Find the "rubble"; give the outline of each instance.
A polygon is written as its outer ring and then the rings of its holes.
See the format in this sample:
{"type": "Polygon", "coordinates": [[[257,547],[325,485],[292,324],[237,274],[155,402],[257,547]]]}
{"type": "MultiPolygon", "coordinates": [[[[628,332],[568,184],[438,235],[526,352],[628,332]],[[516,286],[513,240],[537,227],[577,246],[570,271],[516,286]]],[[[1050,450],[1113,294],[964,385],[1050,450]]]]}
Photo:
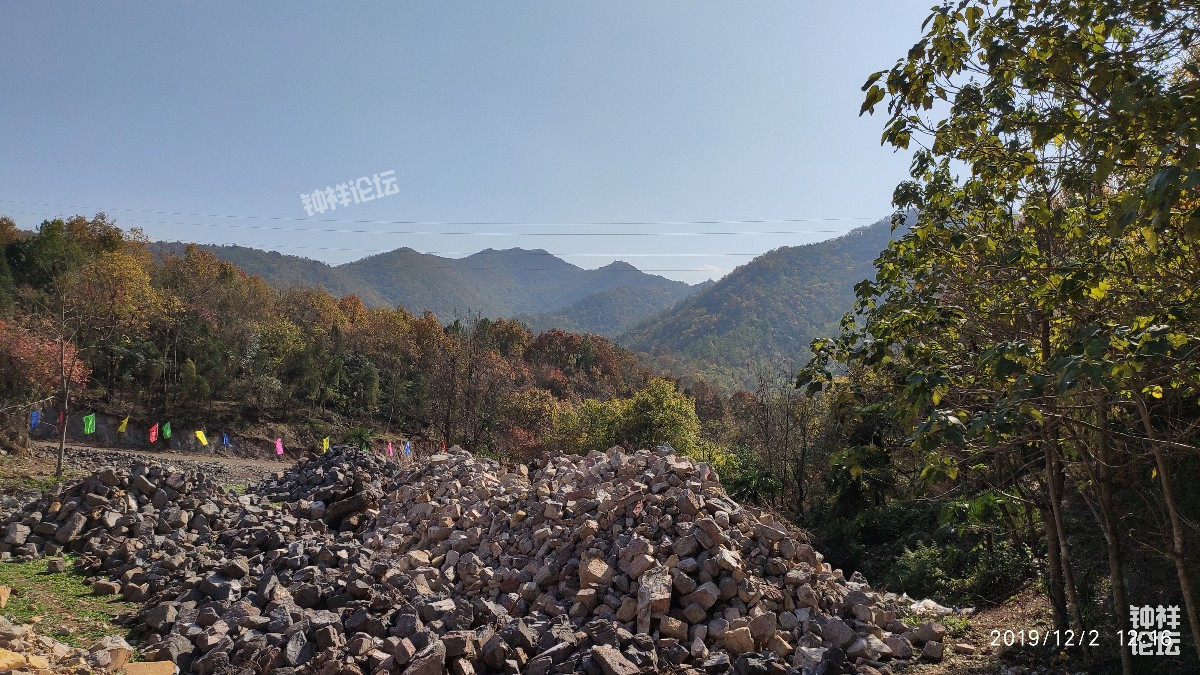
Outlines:
{"type": "Polygon", "coordinates": [[[174,663],[143,663],[135,665],[129,663],[134,653],[132,646],[120,637],[112,636],[100,640],[86,648],[76,648],[50,637],[36,634],[32,625],[15,625],[0,615],[0,672],[29,673],[116,673],[123,670],[130,675],[138,673],[170,675],[178,670],[174,663]]]}
{"type": "Polygon", "coordinates": [[[935,623],[912,629],[897,619],[909,613],[910,598],[874,591],[864,579],[832,569],[796,529],[771,514],[738,504],[726,495],[712,467],[666,451],[549,456],[538,467],[505,467],[456,448],[413,462],[397,462],[346,448],[336,448],[270,477],[241,496],[226,492],[203,474],[148,465],[106,470],[52,490],[1,525],[0,557],[76,555],[76,565],[92,578],[96,592],[118,594],[143,606],[133,623],[143,657],[174,662],[182,672],[311,673],[589,673],[682,672],[794,673],[885,672],[919,658],[940,659],[946,630],[935,623]]]}

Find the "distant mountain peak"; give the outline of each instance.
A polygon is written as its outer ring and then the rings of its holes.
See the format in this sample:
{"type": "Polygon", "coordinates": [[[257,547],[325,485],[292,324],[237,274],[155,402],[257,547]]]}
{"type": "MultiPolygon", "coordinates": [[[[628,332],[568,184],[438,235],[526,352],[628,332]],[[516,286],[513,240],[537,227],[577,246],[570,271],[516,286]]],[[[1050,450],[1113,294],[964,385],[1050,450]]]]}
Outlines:
{"type": "MultiPolygon", "coordinates": [[[[249,248],[201,246],[278,287],[320,286],[336,295],[357,294],[368,306],[403,306],[416,314],[429,310],[445,321],[476,312],[492,318],[545,314],[553,326],[565,327],[568,320],[577,331],[617,333],[691,292],[689,285],[641,272],[631,265],[618,261],[601,269],[623,273],[609,274],[581,268],[542,249],[488,248],[461,258],[444,257],[403,247],[335,266],[317,261],[249,248]],[[554,314],[580,304],[570,317],[554,314]],[[618,322],[614,306],[624,303],[618,322]],[[626,289],[602,295],[620,286],[626,289]]],[[[162,252],[181,253],[185,244],[154,244],[162,252]]]]}
{"type": "Polygon", "coordinates": [[[809,244],[777,248],[741,265],[720,280],[695,287],[692,294],[669,309],[643,320],[621,335],[621,344],[653,359],[660,356],[676,375],[728,386],[747,386],[750,378],[750,364],[764,359],[783,372],[793,372],[809,358],[812,339],[836,334],[841,317],[853,307],[855,283],[874,277],[874,261],[890,240],[904,235],[902,230],[892,230],[888,218],[834,238],[809,244]]]}

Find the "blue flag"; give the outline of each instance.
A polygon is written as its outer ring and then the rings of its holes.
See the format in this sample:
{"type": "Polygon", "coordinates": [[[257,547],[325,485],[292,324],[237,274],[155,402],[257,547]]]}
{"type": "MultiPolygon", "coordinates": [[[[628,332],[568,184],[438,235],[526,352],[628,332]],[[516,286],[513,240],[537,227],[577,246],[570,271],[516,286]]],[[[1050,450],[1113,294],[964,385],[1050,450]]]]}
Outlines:
{"type": "Polygon", "coordinates": [[[222,445],[225,447],[230,447],[230,441],[228,436],[227,433],[223,433],[222,436],[222,445]]]}
{"type": "Polygon", "coordinates": [[[38,410],[34,410],[31,414],[30,422],[31,426],[31,429],[36,429],[38,426],[40,418],[40,414],[38,410]]]}
{"type": "Polygon", "coordinates": [[[404,450],[403,450],[405,455],[411,455],[412,451],[411,446],[409,441],[406,441],[404,446],[404,450]]]}

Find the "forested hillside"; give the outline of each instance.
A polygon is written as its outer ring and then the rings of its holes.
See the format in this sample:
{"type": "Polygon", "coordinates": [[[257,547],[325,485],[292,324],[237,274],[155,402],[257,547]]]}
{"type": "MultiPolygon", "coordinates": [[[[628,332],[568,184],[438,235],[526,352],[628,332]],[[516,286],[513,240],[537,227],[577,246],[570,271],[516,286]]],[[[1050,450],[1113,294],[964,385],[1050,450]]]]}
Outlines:
{"type": "Polygon", "coordinates": [[[596,333],[611,338],[633,327],[637,322],[672,307],[678,302],[714,283],[710,281],[695,286],[657,287],[621,286],[592,294],[561,310],[542,314],[523,314],[516,317],[525,323],[535,332],[555,327],[571,331],[596,333]]]}
{"type": "MultiPolygon", "coordinates": [[[[356,294],[368,307],[404,307],[417,315],[429,310],[441,317],[465,317],[475,314],[491,318],[527,316],[540,328],[552,327],[610,335],[632,322],[663,309],[692,292],[694,286],[641,272],[627,263],[615,262],[595,270],[585,270],[541,250],[512,249],[502,250],[487,249],[463,258],[447,258],[403,248],[335,266],[308,259],[239,246],[200,246],[218,257],[253,273],[281,290],[316,285],[336,295],[356,294]],[[625,304],[593,296],[614,289],[624,289],[620,298],[637,298],[636,302],[625,304]]],[[[181,255],[186,245],[181,243],[153,243],[151,250],[181,255]]]]}
{"type": "Polygon", "coordinates": [[[837,238],[804,246],[780,248],[753,259],[706,289],[698,292],[668,310],[643,321],[618,338],[621,344],[648,357],[651,363],[690,379],[702,379],[725,387],[749,386],[754,368],[764,363],[781,372],[794,371],[808,359],[811,340],[833,334],[843,315],[854,305],[854,285],[873,276],[873,262],[893,236],[890,222],[885,219],[837,238]]]}

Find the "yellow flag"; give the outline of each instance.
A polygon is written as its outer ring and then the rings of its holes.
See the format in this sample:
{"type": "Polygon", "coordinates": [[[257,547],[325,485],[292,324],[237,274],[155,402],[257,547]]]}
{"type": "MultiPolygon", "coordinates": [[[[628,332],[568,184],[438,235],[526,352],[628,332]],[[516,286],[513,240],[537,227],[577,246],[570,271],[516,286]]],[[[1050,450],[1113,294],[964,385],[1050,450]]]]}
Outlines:
{"type": "Polygon", "coordinates": [[[126,432],[126,429],[129,419],[128,415],[119,425],[117,431],[121,433],[126,432]]]}
{"type": "Polygon", "coordinates": [[[208,442],[204,432],[200,430],[195,430],[195,436],[202,446],[207,446],[208,442]]]}
{"type": "Polygon", "coordinates": [[[328,451],[329,447],[329,438],[325,437],[322,442],[322,449],[323,453],[328,451]]]}

